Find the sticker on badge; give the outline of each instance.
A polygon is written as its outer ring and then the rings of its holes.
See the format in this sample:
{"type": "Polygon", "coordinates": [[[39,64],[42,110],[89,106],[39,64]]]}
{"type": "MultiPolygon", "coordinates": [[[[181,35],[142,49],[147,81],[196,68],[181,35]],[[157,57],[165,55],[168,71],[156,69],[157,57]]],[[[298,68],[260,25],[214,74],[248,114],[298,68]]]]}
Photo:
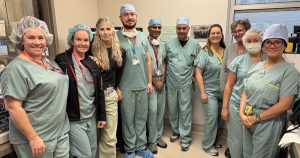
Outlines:
{"type": "Polygon", "coordinates": [[[137,58],[133,58],[132,60],[132,64],[135,65],[139,65],[139,60],[137,58]]]}

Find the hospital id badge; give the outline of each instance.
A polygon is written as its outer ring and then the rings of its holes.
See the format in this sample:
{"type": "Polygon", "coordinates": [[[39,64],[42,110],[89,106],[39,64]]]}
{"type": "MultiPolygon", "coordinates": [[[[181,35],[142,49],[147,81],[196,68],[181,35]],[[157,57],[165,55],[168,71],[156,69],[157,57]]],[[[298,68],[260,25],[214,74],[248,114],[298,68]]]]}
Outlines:
{"type": "Polygon", "coordinates": [[[138,65],[139,64],[139,60],[137,58],[133,58],[132,61],[133,66],[134,65],[138,65]]]}
{"type": "Polygon", "coordinates": [[[158,76],[161,76],[162,74],[160,70],[158,70],[160,69],[156,70],[156,74],[154,75],[158,76]]]}

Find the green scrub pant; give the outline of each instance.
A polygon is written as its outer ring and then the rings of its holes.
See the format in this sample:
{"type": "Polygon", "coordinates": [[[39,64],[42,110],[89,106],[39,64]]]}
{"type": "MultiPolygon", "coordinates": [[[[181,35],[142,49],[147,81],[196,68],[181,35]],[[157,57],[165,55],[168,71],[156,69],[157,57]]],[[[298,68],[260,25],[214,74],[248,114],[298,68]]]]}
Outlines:
{"type": "Polygon", "coordinates": [[[202,142],[202,148],[205,150],[213,146],[216,140],[218,130],[219,126],[220,118],[220,111],[222,104],[221,97],[208,97],[208,100],[207,104],[203,104],[204,109],[205,113],[204,130],[204,134],[202,142]]]}
{"type": "Polygon", "coordinates": [[[70,130],[69,134],[70,138],[70,158],[76,157],[81,158],[94,158],[96,157],[97,147],[97,131],[95,115],[91,116],[93,117],[84,120],[78,121],[74,121],[70,122],[70,130]]]}
{"type": "Polygon", "coordinates": [[[121,103],[121,112],[122,122],[123,136],[125,144],[125,148],[126,152],[131,152],[138,151],[142,150],[146,148],[147,139],[146,134],[146,125],[148,110],[148,97],[147,90],[145,89],[143,90],[132,91],[130,90],[123,90],[122,92],[124,97],[121,103]]]}
{"type": "MultiPolygon", "coordinates": [[[[54,140],[46,141],[44,142],[46,146],[46,148],[45,153],[41,156],[37,157],[33,157],[36,158],[69,158],[69,137],[68,133],[66,133],[54,140]]],[[[22,158],[33,158],[30,146],[29,144],[13,144],[14,149],[17,155],[17,157],[22,158]]]]}
{"type": "Polygon", "coordinates": [[[106,117],[106,123],[105,128],[99,129],[99,141],[98,145],[99,151],[99,158],[116,158],[116,146],[117,140],[116,135],[118,120],[118,96],[115,90],[109,92],[105,90],[104,92],[105,96],[106,117]]]}
{"type": "Polygon", "coordinates": [[[174,134],[179,134],[180,136],[181,143],[190,143],[191,141],[191,135],[192,115],[192,107],[191,103],[192,89],[192,84],[191,86],[178,89],[169,87],[167,89],[167,98],[169,109],[169,119],[173,133],[174,134]]]}
{"type": "Polygon", "coordinates": [[[274,158],[276,154],[279,150],[278,144],[280,140],[280,137],[284,124],[286,118],[285,115],[281,115],[271,119],[270,119],[261,123],[257,123],[250,128],[243,128],[243,150],[244,158],[274,158]]]}
{"type": "Polygon", "coordinates": [[[239,114],[239,104],[233,102],[229,102],[229,119],[227,123],[228,136],[227,137],[227,143],[230,150],[230,153],[232,158],[243,158],[243,125],[240,119],[239,114]]]}
{"type": "Polygon", "coordinates": [[[153,88],[153,90],[152,95],[149,96],[149,100],[148,117],[147,121],[148,135],[148,143],[152,144],[157,143],[157,141],[161,136],[163,132],[163,119],[165,108],[165,87],[161,92],[157,92],[155,88],[153,88]]]}

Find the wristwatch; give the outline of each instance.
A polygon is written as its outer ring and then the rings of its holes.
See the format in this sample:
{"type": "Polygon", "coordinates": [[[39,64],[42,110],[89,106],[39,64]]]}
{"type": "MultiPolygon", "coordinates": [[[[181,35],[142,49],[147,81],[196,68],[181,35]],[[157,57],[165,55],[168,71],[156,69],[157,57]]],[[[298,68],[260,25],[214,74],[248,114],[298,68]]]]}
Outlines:
{"type": "Polygon", "coordinates": [[[258,115],[255,115],[256,121],[261,123],[262,121],[259,113],[258,115]]]}

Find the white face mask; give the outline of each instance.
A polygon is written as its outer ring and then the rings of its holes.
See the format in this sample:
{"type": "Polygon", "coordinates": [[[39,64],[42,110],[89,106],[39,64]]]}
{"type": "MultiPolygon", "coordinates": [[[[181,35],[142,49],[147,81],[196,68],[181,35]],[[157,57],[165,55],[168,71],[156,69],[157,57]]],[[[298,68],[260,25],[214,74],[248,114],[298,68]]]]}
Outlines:
{"type": "Polygon", "coordinates": [[[152,44],[156,46],[160,44],[160,41],[157,39],[153,39],[151,40],[150,40],[152,44]]]}
{"type": "Polygon", "coordinates": [[[246,50],[251,54],[255,54],[260,52],[261,48],[261,44],[263,43],[259,42],[257,43],[246,43],[245,46],[246,50]]]}
{"type": "Polygon", "coordinates": [[[127,37],[130,38],[134,38],[132,37],[136,36],[136,30],[135,30],[132,32],[126,32],[123,30],[122,29],[122,34],[127,37]]]}

